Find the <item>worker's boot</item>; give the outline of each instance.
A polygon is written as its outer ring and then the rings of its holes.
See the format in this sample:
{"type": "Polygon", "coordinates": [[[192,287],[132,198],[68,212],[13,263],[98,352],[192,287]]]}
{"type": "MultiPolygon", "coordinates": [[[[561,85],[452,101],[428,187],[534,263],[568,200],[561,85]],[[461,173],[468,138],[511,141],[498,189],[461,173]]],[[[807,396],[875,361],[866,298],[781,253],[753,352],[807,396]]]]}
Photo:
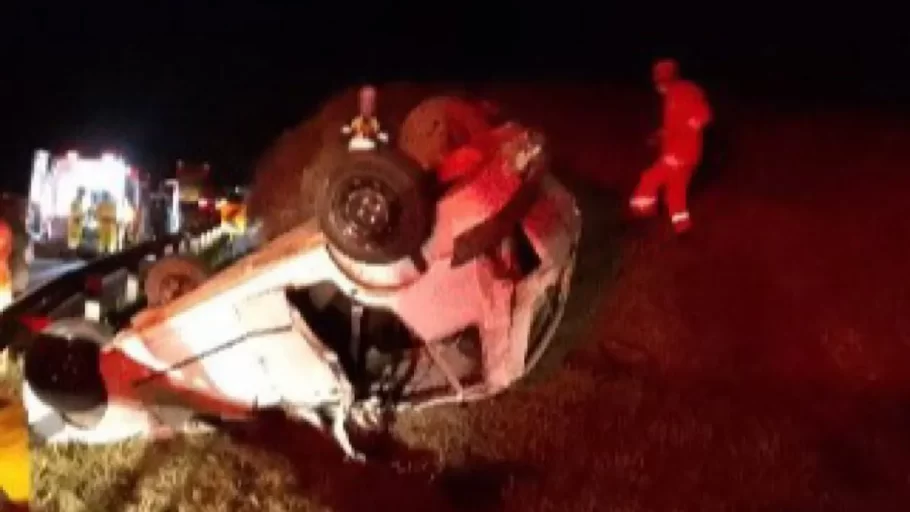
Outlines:
{"type": "Polygon", "coordinates": [[[637,196],[639,197],[632,197],[629,202],[628,214],[631,218],[636,219],[649,218],[655,216],[657,213],[657,198],[637,196]]]}

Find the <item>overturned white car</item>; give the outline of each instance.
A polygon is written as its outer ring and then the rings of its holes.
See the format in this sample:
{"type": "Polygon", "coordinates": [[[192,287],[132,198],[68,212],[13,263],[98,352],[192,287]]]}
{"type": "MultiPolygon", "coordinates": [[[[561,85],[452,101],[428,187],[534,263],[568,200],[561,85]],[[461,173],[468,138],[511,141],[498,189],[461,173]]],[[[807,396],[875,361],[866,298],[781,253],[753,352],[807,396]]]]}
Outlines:
{"type": "Polygon", "coordinates": [[[449,155],[441,168],[429,173],[391,149],[351,153],[327,182],[317,205],[317,218],[277,238],[184,295],[136,315],[131,326],[112,336],[103,327],[78,319],[58,321],[37,338],[25,356],[26,404],[34,433],[49,441],[110,442],[137,435],[153,435],[186,427],[199,415],[244,419],[265,408],[279,408],[330,432],[349,456],[358,456],[344,430],[347,420],[370,426],[381,413],[487,398],[503,390],[527,373],[547,349],[562,315],[570,285],[582,222],[573,196],[548,173],[545,142],[539,133],[508,122],[449,155]]]}

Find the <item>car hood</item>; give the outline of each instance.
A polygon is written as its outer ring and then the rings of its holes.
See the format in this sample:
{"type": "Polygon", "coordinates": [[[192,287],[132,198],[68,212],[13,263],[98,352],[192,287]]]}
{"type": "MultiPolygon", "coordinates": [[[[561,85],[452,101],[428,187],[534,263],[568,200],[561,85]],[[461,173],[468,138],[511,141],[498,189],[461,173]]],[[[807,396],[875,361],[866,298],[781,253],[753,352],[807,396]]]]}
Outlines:
{"type": "MultiPolygon", "coordinates": [[[[207,397],[223,400],[223,404],[213,408],[233,413],[233,403],[243,408],[277,405],[291,394],[296,398],[290,402],[317,406],[322,403],[351,403],[350,385],[334,354],[312,331],[287,301],[285,289],[292,285],[298,259],[323,246],[324,240],[315,223],[307,223],[268,243],[255,253],[235,263],[195,290],[164,306],[147,309],[134,317],[131,328],[123,330],[106,349],[108,359],[114,360],[118,352],[139,365],[130,381],[155,383],[166,386],[172,375],[180,374],[178,381],[202,390],[207,397]],[[280,385],[276,388],[272,379],[277,379],[280,385]]],[[[113,387],[125,374],[120,367],[111,369],[108,387],[113,387]]],[[[121,395],[127,399],[134,392],[130,388],[121,395]]]]}

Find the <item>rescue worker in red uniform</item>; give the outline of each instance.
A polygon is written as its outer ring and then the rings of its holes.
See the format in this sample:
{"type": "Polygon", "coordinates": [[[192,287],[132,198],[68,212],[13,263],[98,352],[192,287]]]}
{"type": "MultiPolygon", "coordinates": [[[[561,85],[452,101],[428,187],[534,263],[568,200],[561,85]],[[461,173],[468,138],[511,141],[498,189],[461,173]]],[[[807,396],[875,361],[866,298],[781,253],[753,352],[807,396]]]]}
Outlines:
{"type": "Polygon", "coordinates": [[[643,172],[639,182],[630,200],[630,208],[637,217],[650,217],[657,213],[658,193],[662,190],[675,232],[681,234],[688,231],[692,224],[687,204],[687,188],[702,156],[702,130],[712,119],[711,109],[701,88],[694,83],[680,78],[678,62],[671,59],[662,59],[653,66],[653,77],[656,88],[663,98],[663,118],[660,133],[660,156],[652,166],[643,172]]]}

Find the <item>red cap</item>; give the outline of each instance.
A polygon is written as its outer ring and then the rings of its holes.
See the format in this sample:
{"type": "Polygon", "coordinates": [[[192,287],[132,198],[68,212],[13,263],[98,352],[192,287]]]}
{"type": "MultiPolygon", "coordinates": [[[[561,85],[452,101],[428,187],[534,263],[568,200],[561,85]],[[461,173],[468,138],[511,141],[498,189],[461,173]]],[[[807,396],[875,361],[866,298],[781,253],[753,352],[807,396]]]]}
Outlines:
{"type": "Polygon", "coordinates": [[[679,74],[679,64],[675,59],[669,58],[664,58],[656,61],[653,67],[653,77],[655,82],[669,82],[678,78],[679,74]]]}

